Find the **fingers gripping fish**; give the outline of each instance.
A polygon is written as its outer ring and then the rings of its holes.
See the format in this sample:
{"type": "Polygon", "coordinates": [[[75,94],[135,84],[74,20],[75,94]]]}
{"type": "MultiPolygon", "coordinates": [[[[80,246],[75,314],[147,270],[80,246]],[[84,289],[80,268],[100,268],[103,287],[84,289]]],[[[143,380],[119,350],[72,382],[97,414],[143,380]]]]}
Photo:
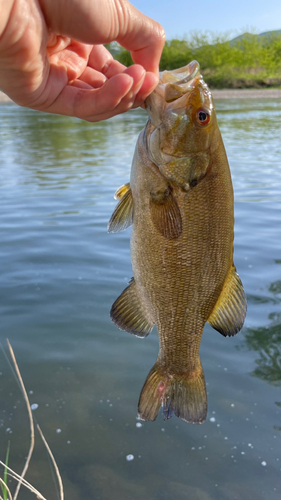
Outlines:
{"type": "Polygon", "coordinates": [[[199,64],[194,61],[185,67],[174,71],[163,71],[158,87],[146,100],[146,109],[149,115],[148,122],[138,138],[132,166],[130,182],[119,189],[115,195],[119,202],[109,222],[109,232],[116,232],[128,228],[132,223],[131,253],[134,276],[128,286],[112,306],[111,319],[120,328],[141,337],[147,336],[155,324],[158,330],[160,347],[158,357],[146,380],[140,396],[138,409],[140,418],[154,421],[162,404],[165,418],[169,418],[173,414],[188,422],[201,423],[205,420],[207,412],[207,399],[204,375],[199,356],[199,348],[204,326],[207,321],[224,336],[233,336],[242,328],[246,313],[246,299],[242,284],[233,263],[234,214],[233,207],[233,191],[229,167],[222,139],[217,123],[212,96],[199,71],[199,64]]]}

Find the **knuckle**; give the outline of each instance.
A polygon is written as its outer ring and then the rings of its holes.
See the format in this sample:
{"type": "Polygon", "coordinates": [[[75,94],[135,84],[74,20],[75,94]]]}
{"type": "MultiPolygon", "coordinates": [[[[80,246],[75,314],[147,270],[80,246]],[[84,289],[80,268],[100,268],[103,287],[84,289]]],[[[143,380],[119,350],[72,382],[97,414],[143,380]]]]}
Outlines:
{"type": "Polygon", "coordinates": [[[163,45],[164,45],[166,37],[164,28],[163,28],[161,24],[157,23],[156,24],[156,28],[155,33],[156,31],[156,36],[163,45]]]}

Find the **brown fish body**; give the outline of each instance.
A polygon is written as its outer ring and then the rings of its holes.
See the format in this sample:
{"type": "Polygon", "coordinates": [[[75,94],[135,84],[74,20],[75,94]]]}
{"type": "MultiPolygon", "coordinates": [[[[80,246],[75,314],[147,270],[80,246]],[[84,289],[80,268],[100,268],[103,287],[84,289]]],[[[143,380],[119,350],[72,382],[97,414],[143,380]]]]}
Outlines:
{"type": "MultiPolygon", "coordinates": [[[[139,137],[132,166],[130,185],[133,214],[133,225],[131,241],[131,251],[134,280],[112,307],[112,318],[118,326],[140,336],[146,336],[155,323],[157,327],[160,347],[158,359],[148,376],[140,397],[139,414],[144,420],[155,420],[161,404],[164,408],[164,414],[168,418],[174,413],[184,420],[199,424],[206,419],[207,403],[204,376],[199,356],[200,343],[204,325],[208,321],[224,335],[234,335],[242,326],[245,317],[246,303],[242,285],[233,265],[233,239],[234,233],[233,190],[227,157],[213,111],[212,124],[206,139],[199,139],[199,149],[196,143],[200,129],[191,139],[191,151],[179,142],[188,143],[188,131],[170,139],[173,148],[162,146],[170,132],[160,130],[157,140],[167,162],[157,164],[158,152],[152,155],[149,145],[153,143],[152,133],[158,128],[150,122],[139,137]]],[[[186,96],[185,103],[190,115],[183,118],[188,124],[194,114],[193,106],[201,110],[202,92],[207,89],[202,79],[194,82],[196,93],[186,96]]],[[[181,125],[167,124],[173,128],[174,136],[181,125]]]]}

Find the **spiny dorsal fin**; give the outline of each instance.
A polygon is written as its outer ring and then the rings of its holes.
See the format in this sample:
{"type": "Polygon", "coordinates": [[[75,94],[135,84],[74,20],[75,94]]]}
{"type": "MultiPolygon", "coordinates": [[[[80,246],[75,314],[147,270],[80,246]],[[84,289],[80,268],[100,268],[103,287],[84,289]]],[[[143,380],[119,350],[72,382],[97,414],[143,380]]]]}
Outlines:
{"type": "Polygon", "coordinates": [[[123,185],[115,192],[114,197],[114,199],[119,201],[126,193],[130,188],[130,183],[127,183],[123,185]]]}
{"type": "Polygon", "coordinates": [[[115,209],[110,219],[108,226],[108,232],[111,232],[115,233],[126,229],[132,224],[133,220],[133,199],[130,187],[120,200],[115,209]]]}
{"type": "Polygon", "coordinates": [[[219,298],[208,320],[212,327],[225,336],[233,336],[241,330],[246,316],[247,306],[246,298],[242,283],[234,265],[230,269],[219,298]]]}
{"type": "Polygon", "coordinates": [[[156,228],[165,238],[170,239],[176,239],[181,235],[182,231],[182,223],[181,214],[177,203],[169,187],[164,191],[160,191],[156,193],[151,193],[150,206],[151,212],[151,216],[153,223],[156,228]]]}
{"type": "Polygon", "coordinates": [[[153,323],[148,319],[144,308],[141,303],[137,294],[135,279],[133,277],[129,285],[115,301],[111,309],[110,315],[113,322],[121,329],[140,337],[145,337],[149,334],[153,327],[153,323]]]}

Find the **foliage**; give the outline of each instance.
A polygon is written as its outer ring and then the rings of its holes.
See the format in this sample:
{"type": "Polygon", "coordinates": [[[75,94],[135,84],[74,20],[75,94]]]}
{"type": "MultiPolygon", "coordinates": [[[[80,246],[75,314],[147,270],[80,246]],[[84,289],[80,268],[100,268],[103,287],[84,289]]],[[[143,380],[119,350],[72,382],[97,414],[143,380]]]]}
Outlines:
{"type": "MultiPolygon", "coordinates": [[[[163,51],[160,64],[160,70],[166,69],[170,70],[184,66],[193,59],[198,60],[205,80],[210,86],[219,88],[228,87],[256,87],[281,86],[281,32],[268,32],[265,36],[247,33],[231,40],[229,33],[218,34],[207,32],[203,33],[197,32],[192,32],[182,40],[174,39],[166,42],[163,51]]],[[[115,47],[114,57],[127,66],[131,65],[133,61],[129,52],[121,48],[117,52],[115,47]]]]}
{"type": "Polygon", "coordinates": [[[8,490],[6,486],[7,486],[8,482],[8,468],[7,470],[9,460],[10,444],[10,442],[8,442],[8,445],[6,453],[5,461],[5,465],[3,477],[3,483],[1,483],[1,487],[3,498],[3,500],[7,500],[8,496],[8,490]]]}

